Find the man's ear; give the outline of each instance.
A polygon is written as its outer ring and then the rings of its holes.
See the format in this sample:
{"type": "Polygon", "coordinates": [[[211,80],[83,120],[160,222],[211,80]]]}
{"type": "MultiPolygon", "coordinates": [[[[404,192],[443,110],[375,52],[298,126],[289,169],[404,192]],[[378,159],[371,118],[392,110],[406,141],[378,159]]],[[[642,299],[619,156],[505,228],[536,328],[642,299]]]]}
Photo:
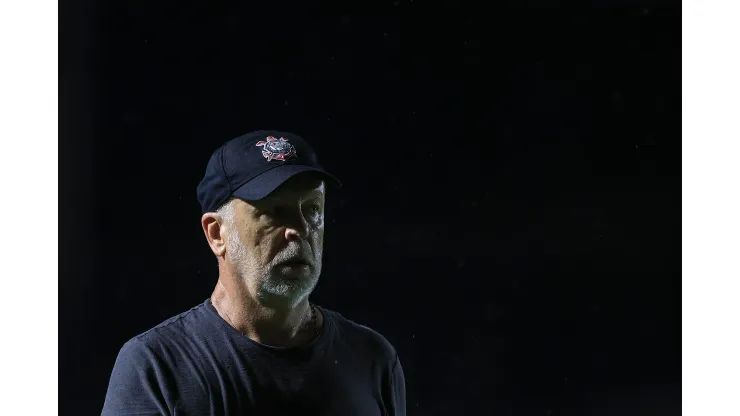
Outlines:
{"type": "Polygon", "coordinates": [[[222,226],[222,220],[217,213],[204,213],[201,219],[201,223],[205,236],[212,251],[218,258],[225,254],[226,247],[225,236],[222,226]]]}

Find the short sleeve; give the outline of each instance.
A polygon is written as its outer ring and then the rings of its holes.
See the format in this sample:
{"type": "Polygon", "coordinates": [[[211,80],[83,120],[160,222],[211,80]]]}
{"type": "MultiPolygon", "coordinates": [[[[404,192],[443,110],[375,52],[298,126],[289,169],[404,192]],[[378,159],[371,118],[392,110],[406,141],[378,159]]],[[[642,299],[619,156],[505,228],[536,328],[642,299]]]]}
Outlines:
{"type": "Polygon", "coordinates": [[[398,355],[396,354],[395,359],[390,369],[389,384],[386,386],[387,390],[384,394],[384,402],[386,409],[387,415],[392,416],[406,416],[406,396],[405,379],[402,366],[398,355]]]}
{"type": "Polygon", "coordinates": [[[116,360],[111,376],[102,412],[102,416],[147,415],[170,415],[166,402],[163,385],[164,376],[158,361],[151,350],[144,342],[134,339],[125,344],[121,349],[116,360]]]}

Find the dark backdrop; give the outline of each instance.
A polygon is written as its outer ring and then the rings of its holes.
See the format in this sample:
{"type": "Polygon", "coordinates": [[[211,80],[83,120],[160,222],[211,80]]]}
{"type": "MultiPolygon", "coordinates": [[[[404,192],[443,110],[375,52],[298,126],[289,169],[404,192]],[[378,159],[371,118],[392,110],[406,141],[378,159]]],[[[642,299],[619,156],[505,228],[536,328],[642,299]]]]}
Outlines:
{"type": "Polygon", "coordinates": [[[129,1],[61,4],[60,124],[60,414],[99,414],[116,354],[125,340],[207,299],[217,279],[216,263],[203,237],[195,191],[211,152],[224,141],[254,129],[282,129],[296,132],[315,144],[324,165],[343,179],[344,189],[329,194],[324,272],[313,300],[383,333],[397,347],[406,370],[409,415],[564,415],[679,414],[680,392],[680,4],[664,2],[583,1],[566,7],[546,1],[459,3],[382,1],[367,9],[309,2],[290,4],[248,2],[227,6],[205,3],[129,1]]]}

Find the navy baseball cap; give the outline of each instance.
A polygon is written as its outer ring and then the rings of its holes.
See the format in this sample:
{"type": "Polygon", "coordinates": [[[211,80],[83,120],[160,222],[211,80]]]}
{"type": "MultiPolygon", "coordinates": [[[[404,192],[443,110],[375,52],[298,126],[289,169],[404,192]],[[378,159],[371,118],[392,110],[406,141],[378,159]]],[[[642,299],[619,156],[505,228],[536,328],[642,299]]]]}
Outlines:
{"type": "Polygon", "coordinates": [[[245,134],[227,142],[215,151],[208,162],[205,175],[197,189],[197,194],[203,213],[214,212],[233,196],[248,201],[257,201],[266,197],[286,181],[296,175],[307,172],[317,172],[330,186],[341,187],[340,181],[322,168],[314,151],[304,139],[292,133],[266,130],[245,134]]]}

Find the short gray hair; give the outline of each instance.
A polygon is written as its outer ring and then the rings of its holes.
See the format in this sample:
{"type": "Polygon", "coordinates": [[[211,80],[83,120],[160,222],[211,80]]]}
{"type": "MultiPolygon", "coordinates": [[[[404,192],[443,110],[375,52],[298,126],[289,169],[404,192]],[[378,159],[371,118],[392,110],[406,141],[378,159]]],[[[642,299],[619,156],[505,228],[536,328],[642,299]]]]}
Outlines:
{"type": "Polygon", "coordinates": [[[216,211],[216,212],[223,220],[227,225],[233,225],[235,220],[235,214],[234,205],[237,198],[231,198],[220,206],[216,211]]]}

